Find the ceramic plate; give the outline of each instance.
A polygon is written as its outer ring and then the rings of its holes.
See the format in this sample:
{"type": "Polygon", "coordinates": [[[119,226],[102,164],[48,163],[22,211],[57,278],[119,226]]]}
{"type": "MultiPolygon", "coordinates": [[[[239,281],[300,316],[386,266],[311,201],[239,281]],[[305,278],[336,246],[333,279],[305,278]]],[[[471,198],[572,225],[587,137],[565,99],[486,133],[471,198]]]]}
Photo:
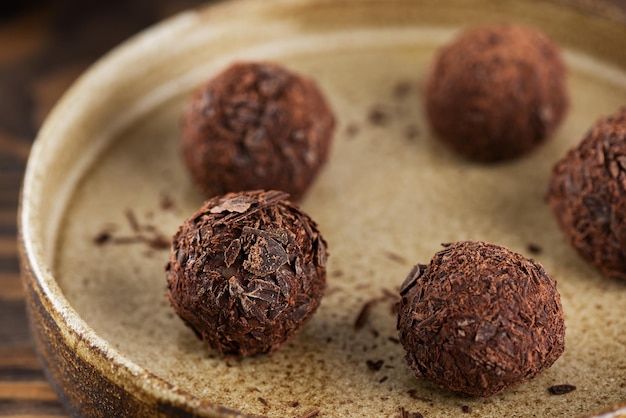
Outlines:
{"type": "Polygon", "coordinates": [[[345,0],[253,1],[239,0],[184,13],[134,38],[101,60],[73,86],[48,119],[33,150],[26,177],[20,218],[24,272],[33,331],[43,362],[65,405],[76,414],[107,416],[117,414],[230,416],[239,413],[280,417],[314,414],[329,417],[395,416],[406,410],[433,417],[459,416],[467,408],[472,416],[586,416],[626,400],[626,284],[606,279],[578,257],[562,237],[543,197],[552,165],[578,141],[596,119],[626,104],[626,28],[617,23],[548,1],[419,1],[345,0]],[[328,289],[321,307],[293,341],[273,355],[226,362],[204,346],[171,310],[166,298],[164,266],[169,254],[163,243],[202,202],[181,161],[178,142],[179,119],[186,100],[195,87],[236,60],[264,60],[278,62],[317,81],[337,115],[338,125],[330,159],[301,206],[317,221],[329,244],[328,289]],[[442,243],[459,240],[482,240],[500,244],[540,261],[559,284],[567,328],[566,351],[554,366],[535,379],[487,399],[462,397],[415,378],[405,365],[392,306],[399,287],[415,262],[427,263],[442,243]],[[563,46],[568,68],[572,107],[561,129],[539,150],[514,162],[491,165],[473,164],[454,155],[433,137],[425,120],[422,97],[425,75],[436,50],[466,26],[513,21],[542,29],[563,46]],[[576,385],[576,391],[560,396],[551,395],[547,388],[560,384],[576,385]]]}

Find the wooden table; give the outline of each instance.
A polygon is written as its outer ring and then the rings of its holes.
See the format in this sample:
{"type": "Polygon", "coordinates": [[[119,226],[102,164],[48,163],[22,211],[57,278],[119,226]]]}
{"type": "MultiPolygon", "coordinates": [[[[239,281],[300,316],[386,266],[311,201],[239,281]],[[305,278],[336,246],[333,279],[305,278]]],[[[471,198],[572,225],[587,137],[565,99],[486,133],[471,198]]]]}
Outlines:
{"type": "MultiPolygon", "coordinates": [[[[0,416],[41,417],[65,416],[65,412],[47,381],[38,362],[29,333],[24,307],[24,295],[19,277],[16,249],[16,222],[19,188],[31,144],[42,121],[54,103],[77,76],[99,57],[120,42],[140,30],[178,11],[198,5],[202,0],[115,0],[86,2],[78,0],[1,0],[0,5],[0,416]]],[[[589,12],[613,6],[615,15],[626,16],[626,0],[575,0],[589,12]]],[[[552,0],[564,2],[573,0],[552,0]]]]}

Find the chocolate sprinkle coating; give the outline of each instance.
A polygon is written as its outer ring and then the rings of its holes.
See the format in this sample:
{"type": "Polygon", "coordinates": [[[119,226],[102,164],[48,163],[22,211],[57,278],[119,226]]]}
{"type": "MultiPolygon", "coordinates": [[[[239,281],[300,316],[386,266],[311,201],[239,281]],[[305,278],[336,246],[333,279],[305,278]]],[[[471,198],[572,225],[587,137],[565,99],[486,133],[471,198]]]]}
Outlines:
{"type": "Polygon", "coordinates": [[[577,146],[569,150],[563,158],[554,166],[549,182],[547,196],[550,206],[561,229],[571,244],[583,258],[594,265],[607,277],[626,280],[626,107],[612,115],[598,120],[577,146]]]}
{"type": "Polygon", "coordinates": [[[564,351],[565,328],[559,294],[555,283],[538,263],[501,246],[480,242],[457,242],[436,253],[428,266],[416,265],[402,287],[397,326],[408,364],[416,376],[431,381],[445,389],[474,396],[489,396],[532,378],[552,365],[564,351]]]}
{"type": "Polygon", "coordinates": [[[181,126],[181,141],[184,160],[198,188],[209,196],[255,189],[274,189],[288,192],[293,200],[298,200],[304,195],[328,157],[335,124],[334,117],[322,94],[314,82],[289,71],[279,65],[266,63],[236,63],[196,90],[183,115],[181,126]]]}
{"type": "Polygon", "coordinates": [[[286,199],[286,193],[275,191],[249,191],[211,198],[181,226],[173,238],[169,262],[166,268],[168,297],[176,313],[206,342],[223,356],[241,357],[262,353],[271,353],[293,338],[304,323],[318,308],[325,289],[327,246],[314,221],[286,199]]]}
{"type": "Polygon", "coordinates": [[[426,83],[426,111],[432,128],[442,141],[464,157],[481,162],[493,162],[515,158],[529,152],[550,136],[563,119],[568,107],[569,100],[566,85],[566,70],[558,46],[537,30],[520,26],[509,25],[477,28],[465,32],[439,52],[426,83]]]}

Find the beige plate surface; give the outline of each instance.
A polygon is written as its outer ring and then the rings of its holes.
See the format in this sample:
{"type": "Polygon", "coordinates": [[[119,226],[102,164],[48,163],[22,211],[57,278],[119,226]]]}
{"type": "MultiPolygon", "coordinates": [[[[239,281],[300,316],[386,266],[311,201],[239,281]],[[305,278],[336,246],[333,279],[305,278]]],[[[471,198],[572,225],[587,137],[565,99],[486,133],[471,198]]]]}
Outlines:
{"type": "MultiPolygon", "coordinates": [[[[351,0],[247,1],[243,0],[187,13],[133,39],[100,62],[72,88],[48,120],[33,151],[24,187],[21,220],[24,259],[34,276],[26,279],[31,295],[33,327],[42,357],[69,408],[91,414],[76,402],[80,390],[53,368],[57,360],[81,368],[84,362],[107,380],[143,402],[162,398],[205,414],[214,405],[276,417],[299,415],[318,407],[322,416],[395,416],[402,408],[428,417],[460,415],[462,406],[469,405],[473,416],[584,416],[626,400],[626,284],[604,279],[576,256],[562,238],[543,198],[547,178],[554,161],[577,142],[595,119],[626,104],[626,30],[619,24],[544,1],[361,1],[351,0]],[[169,253],[150,242],[160,235],[169,237],[201,201],[180,161],[177,140],[178,119],[185,100],[194,87],[236,59],[274,60],[319,81],[339,119],[332,157],[302,205],[318,222],[330,246],[328,292],[319,310],[294,341],[273,356],[228,363],[207,350],[171,311],[166,300],[163,267],[169,253]],[[443,242],[468,239],[492,241],[532,257],[530,243],[543,249],[535,256],[559,283],[567,325],[566,352],[552,368],[534,380],[488,399],[462,398],[415,379],[404,365],[402,348],[397,343],[391,297],[415,262],[427,262],[443,242]],[[434,140],[423,117],[421,94],[426,70],[435,50],[467,24],[512,21],[538,26],[563,45],[570,72],[572,107],[565,123],[553,139],[535,153],[516,162],[491,166],[474,165],[458,158],[434,140]],[[73,353],[58,353],[45,344],[51,321],[60,329],[56,332],[73,353]],[[578,390],[560,397],[548,394],[549,386],[566,383],[576,385],[578,390]],[[365,303],[375,300],[364,327],[355,331],[354,324],[365,303]],[[113,238],[100,246],[94,240],[105,231],[113,238]],[[384,361],[379,371],[370,370],[366,362],[384,361]],[[381,112],[388,116],[374,124],[370,113],[381,112]]],[[[107,416],[113,394],[103,393],[90,401],[107,416]]]]}

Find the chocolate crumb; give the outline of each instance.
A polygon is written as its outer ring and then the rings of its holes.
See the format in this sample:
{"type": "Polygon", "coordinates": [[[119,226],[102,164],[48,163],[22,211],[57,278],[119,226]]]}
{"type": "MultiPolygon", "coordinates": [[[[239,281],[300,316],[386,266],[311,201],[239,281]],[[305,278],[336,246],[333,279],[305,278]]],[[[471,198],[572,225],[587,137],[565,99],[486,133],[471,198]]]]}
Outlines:
{"type": "Polygon", "coordinates": [[[398,100],[399,100],[403,99],[407,97],[411,91],[412,87],[411,83],[408,81],[400,81],[394,86],[393,91],[393,97],[398,100]]]}
{"type": "Polygon", "coordinates": [[[293,401],[289,403],[289,406],[293,408],[295,408],[299,406],[301,404],[297,401],[293,401]]]}
{"type": "Polygon", "coordinates": [[[411,412],[407,411],[404,407],[400,407],[400,413],[399,417],[402,418],[423,418],[423,416],[421,413],[417,412],[411,412]]]}
{"type": "Polygon", "coordinates": [[[381,384],[388,380],[388,376],[383,376],[385,377],[382,377],[379,381],[380,385],[381,384]]]}
{"type": "Polygon", "coordinates": [[[388,337],[388,340],[393,343],[396,344],[400,344],[400,340],[398,338],[394,337],[388,337]]]}
{"type": "Polygon", "coordinates": [[[380,335],[379,331],[378,331],[375,329],[371,329],[371,333],[374,338],[378,338],[380,335]]]}
{"type": "Polygon", "coordinates": [[[132,230],[135,232],[140,232],[140,226],[134,213],[131,209],[127,209],[124,213],[132,230]]]}
{"type": "Polygon", "coordinates": [[[371,124],[378,126],[387,126],[390,120],[389,114],[385,111],[378,105],[373,107],[370,111],[368,115],[368,119],[371,124]]]}
{"type": "Polygon", "coordinates": [[[413,124],[409,125],[405,128],[404,133],[406,139],[411,141],[419,137],[420,133],[420,131],[417,125],[413,124]]]}
{"type": "Polygon", "coordinates": [[[356,136],[359,133],[360,129],[358,125],[354,123],[351,123],[347,125],[346,130],[346,134],[348,138],[352,138],[356,136]]]}
{"type": "Polygon", "coordinates": [[[533,243],[529,243],[527,246],[527,250],[532,254],[534,255],[538,255],[542,253],[543,252],[543,248],[537,244],[533,243]]]}
{"type": "Polygon", "coordinates": [[[463,405],[461,408],[462,412],[467,414],[468,413],[472,412],[471,411],[470,407],[466,405],[463,405]]]}
{"type": "Polygon", "coordinates": [[[267,400],[262,397],[258,397],[258,401],[264,405],[265,407],[269,407],[270,406],[267,400]]]}
{"type": "Polygon", "coordinates": [[[156,235],[156,236],[152,238],[147,240],[148,245],[152,248],[155,249],[169,249],[171,244],[171,241],[165,237],[161,235],[156,235]]]}
{"type": "Polygon", "coordinates": [[[562,384],[560,385],[556,385],[552,386],[547,390],[553,395],[563,395],[571,392],[575,390],[576,390],[576,386],[568,384],[562,384]]]}
{"type": "Polygon", "coordinates": [[[367,321],[369,317],[371,309],[377,301],[376,298],[365,303],[362,308],[356,319],[353,328],[357,331],[363,328],[367,321]]]}
{"type": "Polygon", "coordinates": [[[303,415],[300,416],[300,418],[312,418],[318,416],[320,412],[319,408],[313,408],[303,415]]]}
{"type": "Polygon", "coordinates": [[[161,197],[160,203],[161,209],[165,210],[169,210],[174,208],[175,206],[174,202],[170,196],[166,194],[162,194],[161,197]]]}
{"type": "Polygon", "coordinates": [[[432,399],[426,398],[419,395],[418,395],[416,390],[414,389],[410,389],[412,390],[408,390],[407,393],[408,394],[410,398],[421,401],[426,402],[433,402],[432,399]]]}
{"type": "Polygon", "coordinates": [[[93,242],[97,245],[102,245],[106,243],[111,240],[112,237],[110,232],[106,231],[101,231],[93,240],[93,242]]]}
{"type": "Polygon", "coordinates": [[[369,370],[376,372],[380,370],[382,367],[384,363],[384,360],[380,359],[382,360],[372,361],[374,360],[367,360],[366,363],[369,370]]]}

